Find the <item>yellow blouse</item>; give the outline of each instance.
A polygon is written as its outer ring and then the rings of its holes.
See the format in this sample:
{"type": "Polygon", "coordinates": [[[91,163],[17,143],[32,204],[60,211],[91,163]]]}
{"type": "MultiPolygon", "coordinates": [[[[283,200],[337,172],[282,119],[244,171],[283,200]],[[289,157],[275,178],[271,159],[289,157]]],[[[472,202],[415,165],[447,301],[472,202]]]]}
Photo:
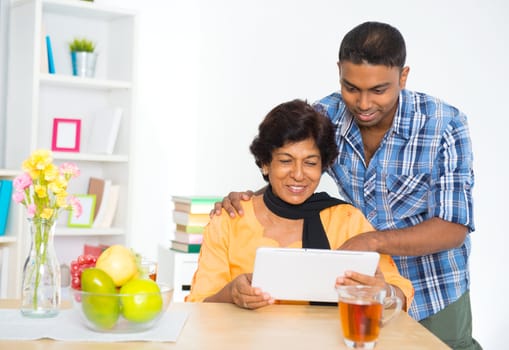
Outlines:
{"type": "MultiPolygon", "coordinates": [[[[252,199],[242,203],[245,215],[232,218],[225,211],[219,216],[214,216],[204,231],[203,241],[199,257],[197,270],[193,278],[190,294],[186,297],[186,301],[198,302],[220,291],[224,286],[243,273],[253,273],[256,250],[259,247],[279,247],[278,241],[263,236],[264,228],[257,219],[254,212],[252,199]]],[[[358,234],[374,230],[372,226],[358,209],[350,205],[338,205],[323,210],[319,213],[332,250],[337,249],[349,238],[358,234]]],[[[407,309],[413,298],[414,291],[410,281],[400,275],[392,258],[387,255],[380,255],[380,268],[384,275],[386,282],[399,287],[405,293],[407,309]]],[[[297,241],[288,246],[288,248],[302,248],[302,241],[297,241]]]]}

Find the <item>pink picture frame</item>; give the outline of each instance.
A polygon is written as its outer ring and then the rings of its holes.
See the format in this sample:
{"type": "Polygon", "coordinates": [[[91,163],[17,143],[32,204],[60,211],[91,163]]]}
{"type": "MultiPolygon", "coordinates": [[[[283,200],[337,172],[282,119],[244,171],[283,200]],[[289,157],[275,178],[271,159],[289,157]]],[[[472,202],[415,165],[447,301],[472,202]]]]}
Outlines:
{"type": "Polygon", "coordinates": [[[51,147],[52,151],[73,152],[80,152],[81,119],[54,118],[53,121],[52,146],[51,147]]]}

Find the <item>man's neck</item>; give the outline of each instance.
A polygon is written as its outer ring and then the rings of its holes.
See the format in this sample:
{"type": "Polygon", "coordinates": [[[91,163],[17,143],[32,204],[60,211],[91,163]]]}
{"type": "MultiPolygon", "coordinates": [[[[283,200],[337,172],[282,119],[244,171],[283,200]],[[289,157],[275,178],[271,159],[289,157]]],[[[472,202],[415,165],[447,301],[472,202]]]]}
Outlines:
{"type": "Polygon", "coordinates": [[[387,118],[381,121],[377,124],[373,126],[358,126],[362,137],[364,151],[364,155],[366,166],[368,165],[372,157],[375,153],[379,147],[384,137],[387,132],[392,126],[394,120],[396,108],[392,114],[392,118],[387,118]]]}

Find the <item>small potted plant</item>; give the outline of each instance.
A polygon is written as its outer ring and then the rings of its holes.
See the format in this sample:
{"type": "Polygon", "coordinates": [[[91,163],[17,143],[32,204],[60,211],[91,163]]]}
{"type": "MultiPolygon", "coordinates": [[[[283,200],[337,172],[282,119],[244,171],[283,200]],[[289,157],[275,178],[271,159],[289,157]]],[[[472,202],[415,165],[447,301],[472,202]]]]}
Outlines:
{"type": "Polygon", "coordinates": [[[76,38],[69,43],[69,48],[71,55],[72,65],[73,71],[73,75],[77,76],[88,77],[93,77],[95,73],[95,68],[97,57],[97,53],[95,52],[96,44],[92,41],[88,39],[84,38],[76,38]]]}

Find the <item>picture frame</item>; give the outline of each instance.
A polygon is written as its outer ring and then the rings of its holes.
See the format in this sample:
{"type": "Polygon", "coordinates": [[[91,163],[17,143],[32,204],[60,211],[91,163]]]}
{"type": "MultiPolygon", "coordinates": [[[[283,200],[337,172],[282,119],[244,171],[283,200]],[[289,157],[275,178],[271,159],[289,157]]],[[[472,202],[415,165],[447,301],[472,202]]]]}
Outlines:
{"type": "Polygon", "coordinates": [[[76,194],[75,197],[80,201],[82,208],[82,213],[80,217],[76,217],[74,210],[70,210],[68,218],[68,227],[88,228],[92,227],[94,219],[94,215],[96,202],[96,194],[76,194]]]}
{"type": "Polygon", "coordinates": [[[51,147],[52,151],[73,152],[80,152],[81,119],[57,118],[53,118],[53,124],[52,145],[51,147]]]}

